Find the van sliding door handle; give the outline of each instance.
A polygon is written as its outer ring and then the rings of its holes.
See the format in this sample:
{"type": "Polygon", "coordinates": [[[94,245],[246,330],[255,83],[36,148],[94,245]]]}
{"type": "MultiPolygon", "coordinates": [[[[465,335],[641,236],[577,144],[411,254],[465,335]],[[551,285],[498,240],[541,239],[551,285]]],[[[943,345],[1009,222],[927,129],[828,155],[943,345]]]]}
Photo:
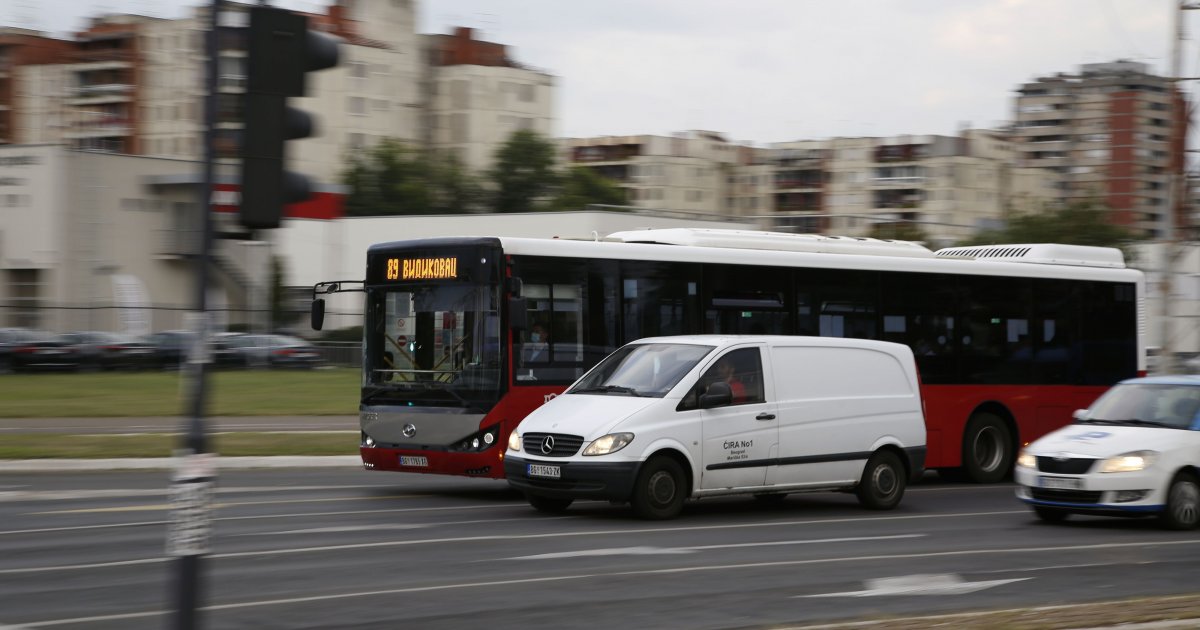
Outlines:
{"type": "Polygon", "coordinates": [[[757,415],[755,420],[773,420],[776,418],[775,414],[767,413],[764,412],[757,415]]]}

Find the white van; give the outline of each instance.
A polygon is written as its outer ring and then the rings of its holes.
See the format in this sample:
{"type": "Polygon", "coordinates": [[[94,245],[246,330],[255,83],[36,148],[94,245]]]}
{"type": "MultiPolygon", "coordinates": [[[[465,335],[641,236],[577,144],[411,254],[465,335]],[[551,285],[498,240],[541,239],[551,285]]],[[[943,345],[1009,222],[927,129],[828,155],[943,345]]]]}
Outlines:
{"type": "Polygon", "coordinates": [[[772,501],[794,491],[855,490],[862,505],[875,509],[893,509],[902,498],[907,482],[921,475],[925,458],[925,427],[914,355],[907,346],[879,341],[817,337],[696,335],[642,339],[614,351],[562,394],[528,415],[511,435],[505,455],[505,473],[511,486],[524,492],[533,507],[546,512],[562,512],[578,497],[627,502],[643,518],[662,519],[676,517],[687,498],[746,493],[772,501]]]}

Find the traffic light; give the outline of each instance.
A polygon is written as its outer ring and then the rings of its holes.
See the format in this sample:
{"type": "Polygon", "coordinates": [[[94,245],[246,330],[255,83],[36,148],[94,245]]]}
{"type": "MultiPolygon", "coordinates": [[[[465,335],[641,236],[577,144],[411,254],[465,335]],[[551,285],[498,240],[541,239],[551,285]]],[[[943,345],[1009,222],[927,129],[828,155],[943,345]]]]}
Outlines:
{"type": "Polygon", "coordinates": [[[285,142],[314,135],[314,119],[309,113],[287,106],[287,98],[306,95],[306,73],[338,65],[339,45],[335,38],[309,30],[307,16],[281,9],[260,5],[251,7],[247,55],[247,81],[242,110],[240,222],[248,228],[274,228],[279,226],[285,204],[303,201],[311,197],[311,185],[307,176],[285,170],[285,142]]]}

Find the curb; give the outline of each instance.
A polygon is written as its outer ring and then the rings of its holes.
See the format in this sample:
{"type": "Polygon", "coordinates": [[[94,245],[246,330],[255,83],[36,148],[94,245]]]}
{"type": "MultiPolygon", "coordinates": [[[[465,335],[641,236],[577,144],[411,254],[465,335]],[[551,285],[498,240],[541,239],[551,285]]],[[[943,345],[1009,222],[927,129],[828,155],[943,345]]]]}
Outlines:
{"type": "MultiPolygon", "coordinates": [[[[176,468],[176,458],[161,458],[83,459],[48,459],[0,460],[0,472],[45,472],[117,470],[168,470],[176,468]]],[[[362,467],[361,457],[356,456],[284,456],[262,457],[216,457],[215,462],[218,469],[299,468],[362,467]]]]}

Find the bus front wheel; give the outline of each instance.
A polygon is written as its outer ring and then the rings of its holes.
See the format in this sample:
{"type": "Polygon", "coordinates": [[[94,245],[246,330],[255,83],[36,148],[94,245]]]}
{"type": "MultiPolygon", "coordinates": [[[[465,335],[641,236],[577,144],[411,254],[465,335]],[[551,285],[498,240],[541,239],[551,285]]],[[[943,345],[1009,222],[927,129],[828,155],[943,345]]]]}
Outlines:
{"type": "Polygon", "coordinates": [[[1013,437],[1006,423],[997,415],[986,412],[975,413],[967,424],[963,439],[963,470],[971,481],[978,483],[993,483],[1001,481],[1010,473],[1013,466],[1013,437]]]}

